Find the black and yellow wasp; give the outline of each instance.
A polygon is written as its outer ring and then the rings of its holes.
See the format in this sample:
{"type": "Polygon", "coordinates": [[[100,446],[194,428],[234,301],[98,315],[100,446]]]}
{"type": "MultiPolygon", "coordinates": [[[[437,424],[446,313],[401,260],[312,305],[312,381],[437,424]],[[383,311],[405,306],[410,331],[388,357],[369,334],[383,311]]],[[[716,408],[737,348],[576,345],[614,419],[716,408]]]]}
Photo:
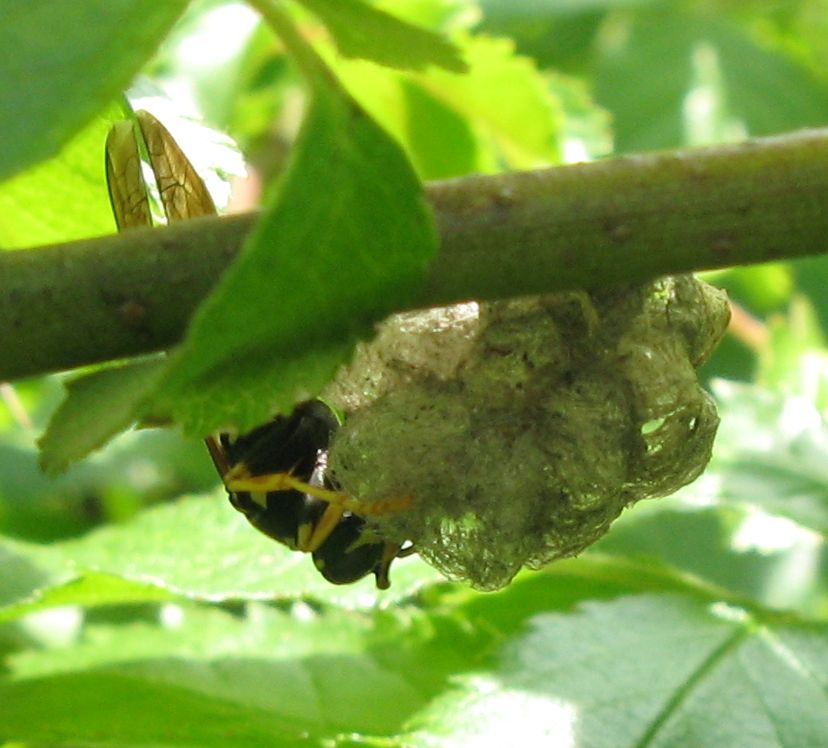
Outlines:
{"type": "Polygon", "coordinates": [[[404,501],[362,503],[341,492],[326,474],[326,455],[330,441],[338,426],[338,421],[330,408],[318,399],[298,405],[290,416],[281,416],[234,439],[227,434],[207,440],[208,448],[228,490],[232,505],[263,533],[295,550],[310,552],[316,567],[327,580],[335,584],[351,583],[369,574],[374,574],[377,586],[382,589],[389,587],[389,568],[393,559],[411,552],[411,548],[385,541],[367,527],[365,517],[403,508],[404,501]]]}
{"type": "MultiPolygon", "coordinates": [[[[367,526],[366,517],[404,508],[406,499],[363,503],[340,491],[326,471],[327,449],[339,425],[334,412],[320,400],[311,400],[298,405],[290,415],[278,417],[248,432],[234,437],[226,433],[206,438],[207,447],[229,494],[231,504],[261,532],[295,550],[311,553],[315,566],[329,582],[345,585],[373,573],[378,589],[389,587],[389,567],[395,558],[413,553],[413,547],[386,541],[367,526]]],[[[106,143],[106,169],[111,204],[119,230],[152,224],[148,192],[141,170],[141,160],[147,160],[154,174],[160,201],[168,222],[216,213],[215,205],[205,185],[168,131],[149,112],[137,111],[133,120],[114,124],[106,143]]]]}

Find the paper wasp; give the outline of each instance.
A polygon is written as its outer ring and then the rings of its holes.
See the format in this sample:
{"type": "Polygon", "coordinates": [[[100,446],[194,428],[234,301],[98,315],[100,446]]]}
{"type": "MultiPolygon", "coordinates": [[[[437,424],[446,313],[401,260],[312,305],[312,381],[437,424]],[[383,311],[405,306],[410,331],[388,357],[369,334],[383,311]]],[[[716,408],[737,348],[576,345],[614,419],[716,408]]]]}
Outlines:
{"type": "MultiPolygon", "coordinates": [[[[402,509],[408,504],[406,499],[362,503],[340,491],[325,471],[328,445],[339,424],[332,410],[318,399],[299,404],[290,415],[278,417],[235,438],[225,433],[204,440],[228,492],[231,504],[263,533],[295,550],[311,553],[316,568],[330,583],[347,584],[373,573],[380,589],[389,587],[389,566],[395,558],[412,553],[413,547],[385,541],[367,526],[366,517],[402,509]]],[[[106,143],[106,169],[110,200],[119,230],[152,224],[147,187],[141,171],[142,155],[150,164],[168,222],[217,212],[205,185],[168,131],[149,112],[137,111],[132,121],[117,122],[111,130],[106,143]]]]}
{"type": "Polygon", "coordinates": [[[395,557],[411,553],[411,547],[402,548],[399,544],[387,542],[366,527],[365,516],[376,515],[402,508],[407,502],[401,500],[367,503],[360,502],[341,492],[326,474],[326,451],[338,424],[334,413],[322,401],[312,400],[301,404],[288,416],[281,416],[234,439],[227,434],[207,441],[213,460],[222,476],[233,506],[247,517],[251,524],[263,533],[293,549],[312,553],[314,565],[327,580],[335,584],[347,584],[373,573],[378,587],[385,590],[389,585],[388,570],[395,557]]]}

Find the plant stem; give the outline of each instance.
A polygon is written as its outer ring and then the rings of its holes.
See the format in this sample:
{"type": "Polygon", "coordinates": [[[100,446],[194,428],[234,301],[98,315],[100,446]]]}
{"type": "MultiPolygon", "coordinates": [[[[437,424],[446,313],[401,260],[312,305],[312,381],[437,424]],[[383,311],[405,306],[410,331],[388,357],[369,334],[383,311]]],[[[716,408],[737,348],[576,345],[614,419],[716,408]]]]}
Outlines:
{"type": "MultiPolygon", "coordinates": [[[[420,295],[420,306],[640,282],[662,275],[805,256],[828,251],[828,130],[815,130],[714,148],[658,153],[529,172],[472,177],[430,184],[427,189],[441,235],[441,248],[420,295]]],[[[0,381],[169,348],[181,338],[190,315],[242,244],[256,217],[249,214],[222,218],[206,217],[161,228],[130,230],[119,235],[0,254],[0,381]]]]}
{"type": "Polygon", "coordinates": [[[288,14],[283,11],[276,0],[249,0],[249,5],[257,10],[272,30],[277,35],[302,74],[311,86],[326,85],[338,85],[328,69],[312,47],[303,39],[293,24],[288,14]]]}

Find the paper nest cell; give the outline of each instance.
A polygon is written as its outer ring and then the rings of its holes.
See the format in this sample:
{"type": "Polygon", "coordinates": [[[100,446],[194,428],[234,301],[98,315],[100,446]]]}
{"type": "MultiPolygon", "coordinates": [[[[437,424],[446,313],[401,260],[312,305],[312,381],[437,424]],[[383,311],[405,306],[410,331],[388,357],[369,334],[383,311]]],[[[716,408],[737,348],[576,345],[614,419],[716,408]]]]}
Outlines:
{"type": "Polygon", "coordinates": [[[369,519],[378,532],[390,540],[414,542],[421,555],[451,578],[465,580],[481,590],[504,587],[523,565],[534,568],[576,554],[603,535],[623,508],[640,500],[669,495],[698,476],[708,463],[718,422],[714,402],[698,383],[695,368],[708,357],[726,329],[730,314],[725,294],[690,276],[679,276],[624,290],[564,293],[492,303],[472,303],[395,316],[384,322],[375,340],[360,347],[352,364],[342,371],[324,397],[349,414],[334,440],[328,458],[329,468],[346,493],[368,500],[407,496],[413,499],[407,510],[369,519]]]}

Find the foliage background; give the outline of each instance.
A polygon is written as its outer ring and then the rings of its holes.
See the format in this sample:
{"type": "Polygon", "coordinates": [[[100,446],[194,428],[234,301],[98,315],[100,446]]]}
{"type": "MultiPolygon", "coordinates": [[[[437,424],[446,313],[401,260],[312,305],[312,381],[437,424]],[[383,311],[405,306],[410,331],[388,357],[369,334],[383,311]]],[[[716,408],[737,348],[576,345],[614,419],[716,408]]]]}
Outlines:
{"type": "MultiPolygon", "coordinates": [[[[720,403],[722,424],[712,464],[701,480],[670,499],[637,506],[618,521],[609,536],[579,558],[521,575],[507,590],[485,595],[443,580],[416,558],[395,565],[392,590],[377,594],[368,580],[343,590],[323,584],[307,558],[269,543],[230,510],[200,444],[168,429],[128,433],[54,480],[40,473],[35,442],[61,397],[62,384],[54,377],[17,383],[0,408],[0,739],[11,745],[501,745],[519,732],[525,745],[597,746],[654,745],[816,746],[828,735],[828,591],[826,583],[828,362],[824,333],[828,320],[828,263],[819,258],[715,273],[741,310],[727,339],[702,373],[720,403]]],[[[452,38],[471,66],[465,78],[437,68],[401,71],[339,56],[316,16],[297,8],[297,20],[352,94],[405,147],[420,178],[435,179],[686,145],[695,146],[825,124],[828,118],[828,3],[689,0],[400,0],[376,5],[452,38]]],[[[132,91],[164,95],[236,139],[265,186],[282,170],[304,109],[305,90],[280,48],[241,3],[195,2],[166,34],[178,11],[154,12],[155,3],[115,3],[99,19],[92,2],[64,4],[78,29],[129,12],[139,44],[96,50],[92,66],[127,69],[148,58],[132,91]]],[[[7,129],[35,159],[54,156],[0,183],[0,245],[12,248],[114,231],[102,181],[101,152],[119,86],[107,97],[79,112],[47,92],[48,104],[75,117],[51,145],[7,129]]],[[[186,135],[179,142],[222,172],[236,168],[208,140],[186,135]]],[[[35,34],[45,61],[65,59],[67,51],[45,23],[35,34]]],[[[17,3],[4,0],[0,15],[13,20],[17,3]]],[[[11,62],[0,58],[6,96],[11,62]]],[[[390,54],[375,36],[375,55],[390,54]]]]}

